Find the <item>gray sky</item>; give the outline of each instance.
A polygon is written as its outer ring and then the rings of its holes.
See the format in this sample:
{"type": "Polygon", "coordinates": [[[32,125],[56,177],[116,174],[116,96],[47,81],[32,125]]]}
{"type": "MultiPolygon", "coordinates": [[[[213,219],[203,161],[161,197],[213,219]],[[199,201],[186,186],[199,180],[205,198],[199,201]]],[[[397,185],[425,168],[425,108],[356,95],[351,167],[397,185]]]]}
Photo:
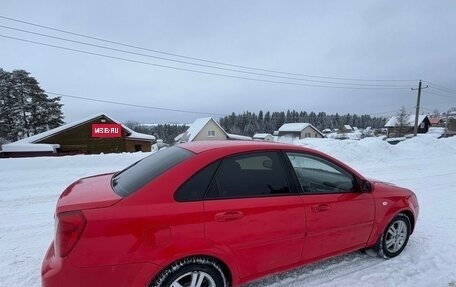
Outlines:
{"type": "MultiPolygon", "coordinates": [[[[29,1],[2,0],[0,15],[37,24],[159,51],[231,64],[305,75],[339,78],[361,79],[414,80],[390,82],[327,79],[275,73],[224,66],[115,45],[57,32],[0,18],[0,25],[148,55],[255,73],[272,74],[283,78],[277,78],[178,63],[52,39],[0,27],[0,35],[18,38],[143,62],[233,76],[300,84],[294,85],[255,81],[189,72],[91,55],[27,43],[0,37],[0,67],[6,70],[25,69],[38,80],[45,91],[90,98],[172,109],[204,112],[218,114],[241,113],[245,111],[285,111],[289,109],[333,113],[350,113],[380,115],[395,114],[403,105],[411,112],[416,104],[416,92],[409,89],[417,86],[419,78],[429,82],[430,88],[423,90],[422,103],[423,111],[445,110],[456,105],[456,1],[226,1],[86,1],[39,0],[29,1]],[[352,89],[311,87],[302,85],[314,85],[346,87],[349,82],[368,89],[352,89]],[[399,86],[404,89],[371,89],[379,87],[361,85],[399,86]],[[307,80],[337,83],[311,82],[307,80]]],[[[98,112],[104,112],[121,121],[134,120],[144,123],[173,122],[188,122],[205,115],[148,109],[93,102],[63,97],[65,121],[70,122],[98,112]]]]}

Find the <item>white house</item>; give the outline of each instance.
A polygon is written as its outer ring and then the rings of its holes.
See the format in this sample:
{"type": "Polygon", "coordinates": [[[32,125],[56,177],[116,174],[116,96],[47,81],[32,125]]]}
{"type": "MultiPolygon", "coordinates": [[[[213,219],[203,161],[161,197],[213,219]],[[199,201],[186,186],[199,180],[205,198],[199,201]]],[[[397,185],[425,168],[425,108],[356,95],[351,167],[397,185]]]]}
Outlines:
{"type": "Polygon", "coordinates": [[[285,136],[296,137],[300,139],[305,138],[325,138],[324,134],[319,131],[319,130],[309,123],[286,123],[279,128],[278,133],[279,131],[278,136],[285,136]]]}
{"type": "Polygon", "coordinates": [[[177,136],[174,140],[178,143],[190,142],[194,141],[213,140],[252,140],[252,138],[246,136],[231,134],[227,133],[212,117],[208,117],[206,118],[200,118],[196,120],[192,123],[187,131],[177,136]]]}

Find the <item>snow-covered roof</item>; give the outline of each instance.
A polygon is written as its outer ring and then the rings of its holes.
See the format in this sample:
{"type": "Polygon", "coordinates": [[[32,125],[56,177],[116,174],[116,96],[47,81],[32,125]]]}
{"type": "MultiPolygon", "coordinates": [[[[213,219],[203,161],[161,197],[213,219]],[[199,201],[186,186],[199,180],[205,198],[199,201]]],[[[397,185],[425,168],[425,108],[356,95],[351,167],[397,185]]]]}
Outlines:
{"type": "Polygon", "coordinates": [[[176,142],[180,141],[183,136],[185,132],[183,133],[182,133],[178,135],[174,138],[174,142],[175,140],[176,142]]]}
{"type": "Polygon", "coordinates": [[[428,117],[430,122],[431,122],[432,125],[435,125],[440,123],[442,119],[439,117],[428,117]]]}
{"type": "MultiPolygon", "coordinates": [[[[398,125],[398,121],[396,116],[394,116],[389,119],[389,120],[385,125],[384,127],[394,127],[398,125]]],[[[406,126],[414,126],[415,120],[415,115],[411,115],[407,118],[406,122],[406,126]]],[[[424,115],[419,115],[418,120],[418,126],[422,121],[423,123],[424,119],[428,116],[424,115]]]]}
{"type": "Polygon", "coordinates": [[[184,136],[186,137],[186,141],[189,142],[193,141],[193,140],[206,125],[211,121],[213,121],[222,131],[226,133],[222,127],[211,117],[208,117],[204,118],[199,118],[194,121],[190,126],[188,130],[182,135],[180,139],[184,136]]]}
{"type": "Polygon", "coordinates": [[[136,139],[150,141],[155,141],[155,136],[151,135],[149,135],[141,133],[134,131],[123,125],[121,126],[126,129],[130,134],[126,138],[132,139],[136,139]]]}
{"type": "Polygon", "coordinates": [[[126,137],[132,139],[137,139],[150,141],[154,141],[155,137],[151,135],[148,135],[136,132],[112,118],[103,113],[98,113],[93,115],[71,123],[52,129],[42,133],[25,138],[12,143],[10,144],[31,144],[43,140],[63,131],[79,126],[96,118],[104,116],[104,117],[109,119],[116,123],[121,124],[123,129],[125,129],[130,134],[126,137]]]}
{"type": "Polygon", "coordinates": [[[267,133],[257,133],[253,135],[253,138],[262,139],[263,139],[269,136],[273,136],[271,134],[267,133]]]}
{"type": "Polygon", "coordinates": [[[285,123],[287,124],[283,124],[279,129],[279,132],[300,132],[304,130],[305,128],[310,127],[320,134],[323,138],[325,136],[316,128],[311,124],[309,123],[285,123]]]}
{"type": "Polygon", "coordinates": [[[233,134],[228,134],[227,132],[227,135],[229,139],[238,140],[252,140],[252,138],[248,136],[245,136],[233,134]]]}
{"type": "Polygon", "coordinates": [[[349,125],[344,125],[344,129],[347,130],[352,130],[352,127],[349,125]]]}
{"type": "Polygon", "coordinates": [[[279,129],[279,132],[300,132],[306,128],[307,127],[312,125],[309,123],[285,123],[287,124],[283,124],[279,129]]]}
{"type": "Polygon", "coordinates": [[[56,144],[33,144],[27,143],[23,144],[11,143],[10,144],[6,144],[2,145],[2,152],[55,152],[58,147],[59,149],[60,145],[56,144]]]}

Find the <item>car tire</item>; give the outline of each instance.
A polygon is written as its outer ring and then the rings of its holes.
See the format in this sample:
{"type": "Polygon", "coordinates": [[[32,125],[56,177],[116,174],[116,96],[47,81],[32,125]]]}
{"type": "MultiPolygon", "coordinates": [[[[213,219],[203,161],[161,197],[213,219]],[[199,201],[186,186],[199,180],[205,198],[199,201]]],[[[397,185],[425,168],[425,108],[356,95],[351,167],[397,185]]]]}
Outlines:
{"type": "Polygon", "coordinates": [[[157,276],[148,287],[167,287],[176,286],[193,287],[197,286],[218,287],[229,287],[230,285],[229,281],[219,264],[215,261],[211,259],[202,257],[192,257],[175,262],[157,276]]]}
{"type": "Polygon", "coordinates": [[[387,226],[382,236],[380,241],[379,252],[379,256],[386,258],[392,258],[398,256],[404,249],[408,242],[411,231],[411,227],[410,220],[406,215],[402,214],[397,214],[387,226]]]}

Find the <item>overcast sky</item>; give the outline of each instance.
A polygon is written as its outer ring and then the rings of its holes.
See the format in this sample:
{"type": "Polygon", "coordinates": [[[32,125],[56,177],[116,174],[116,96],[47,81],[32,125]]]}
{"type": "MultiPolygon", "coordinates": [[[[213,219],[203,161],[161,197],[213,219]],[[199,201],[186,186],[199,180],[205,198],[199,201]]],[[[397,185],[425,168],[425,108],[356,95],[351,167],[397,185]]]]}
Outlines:
{"type": "MultiPolygon", "coordinates": [[[[456,5],[455,1],[240,1],[88,1],[36,0],[32,1],[2,0],[0,16],[157,51],[234,65],[289,73],[276,73],[200,61],[128,47],[76,36],[0,18],[0,25],[131,52],[135,54],[59,40],[0,27],[0,35],[48,44],[125,59],[121,60],[61,49],[0,37],[0,67],[8,71],[24,69],[37,79],[44,91],[74,96],[128,103],[136,105],[209,113],[218,118],[220,114],[266,111],[285,111],[289,109],[333,113],[371,114],[376,116],[396,114],[402,105],[411,112],[416,104],[416,90],[419,79],[430,82],[422,95],[422,111],[427,112],[437,109],[444,111],[456,105],[456,5]],[[153,58],[158,57],[222,68],[218,69],[153,58]],[[200,71],[211,75],[156,66],[157,65],[200,71]],[[396,80],[388,81],[341,80],[332,78],[380,80],[396,80]],[[349,89],[341,87],[355,87],[359,89],[349,89]]],[[[149,109],[94,102],[62,96],[65,121],[70,122],[102,111],[121,121],[133,120],[143,123],[176,122],[185,123],[206,115],[149,109]]]]}

